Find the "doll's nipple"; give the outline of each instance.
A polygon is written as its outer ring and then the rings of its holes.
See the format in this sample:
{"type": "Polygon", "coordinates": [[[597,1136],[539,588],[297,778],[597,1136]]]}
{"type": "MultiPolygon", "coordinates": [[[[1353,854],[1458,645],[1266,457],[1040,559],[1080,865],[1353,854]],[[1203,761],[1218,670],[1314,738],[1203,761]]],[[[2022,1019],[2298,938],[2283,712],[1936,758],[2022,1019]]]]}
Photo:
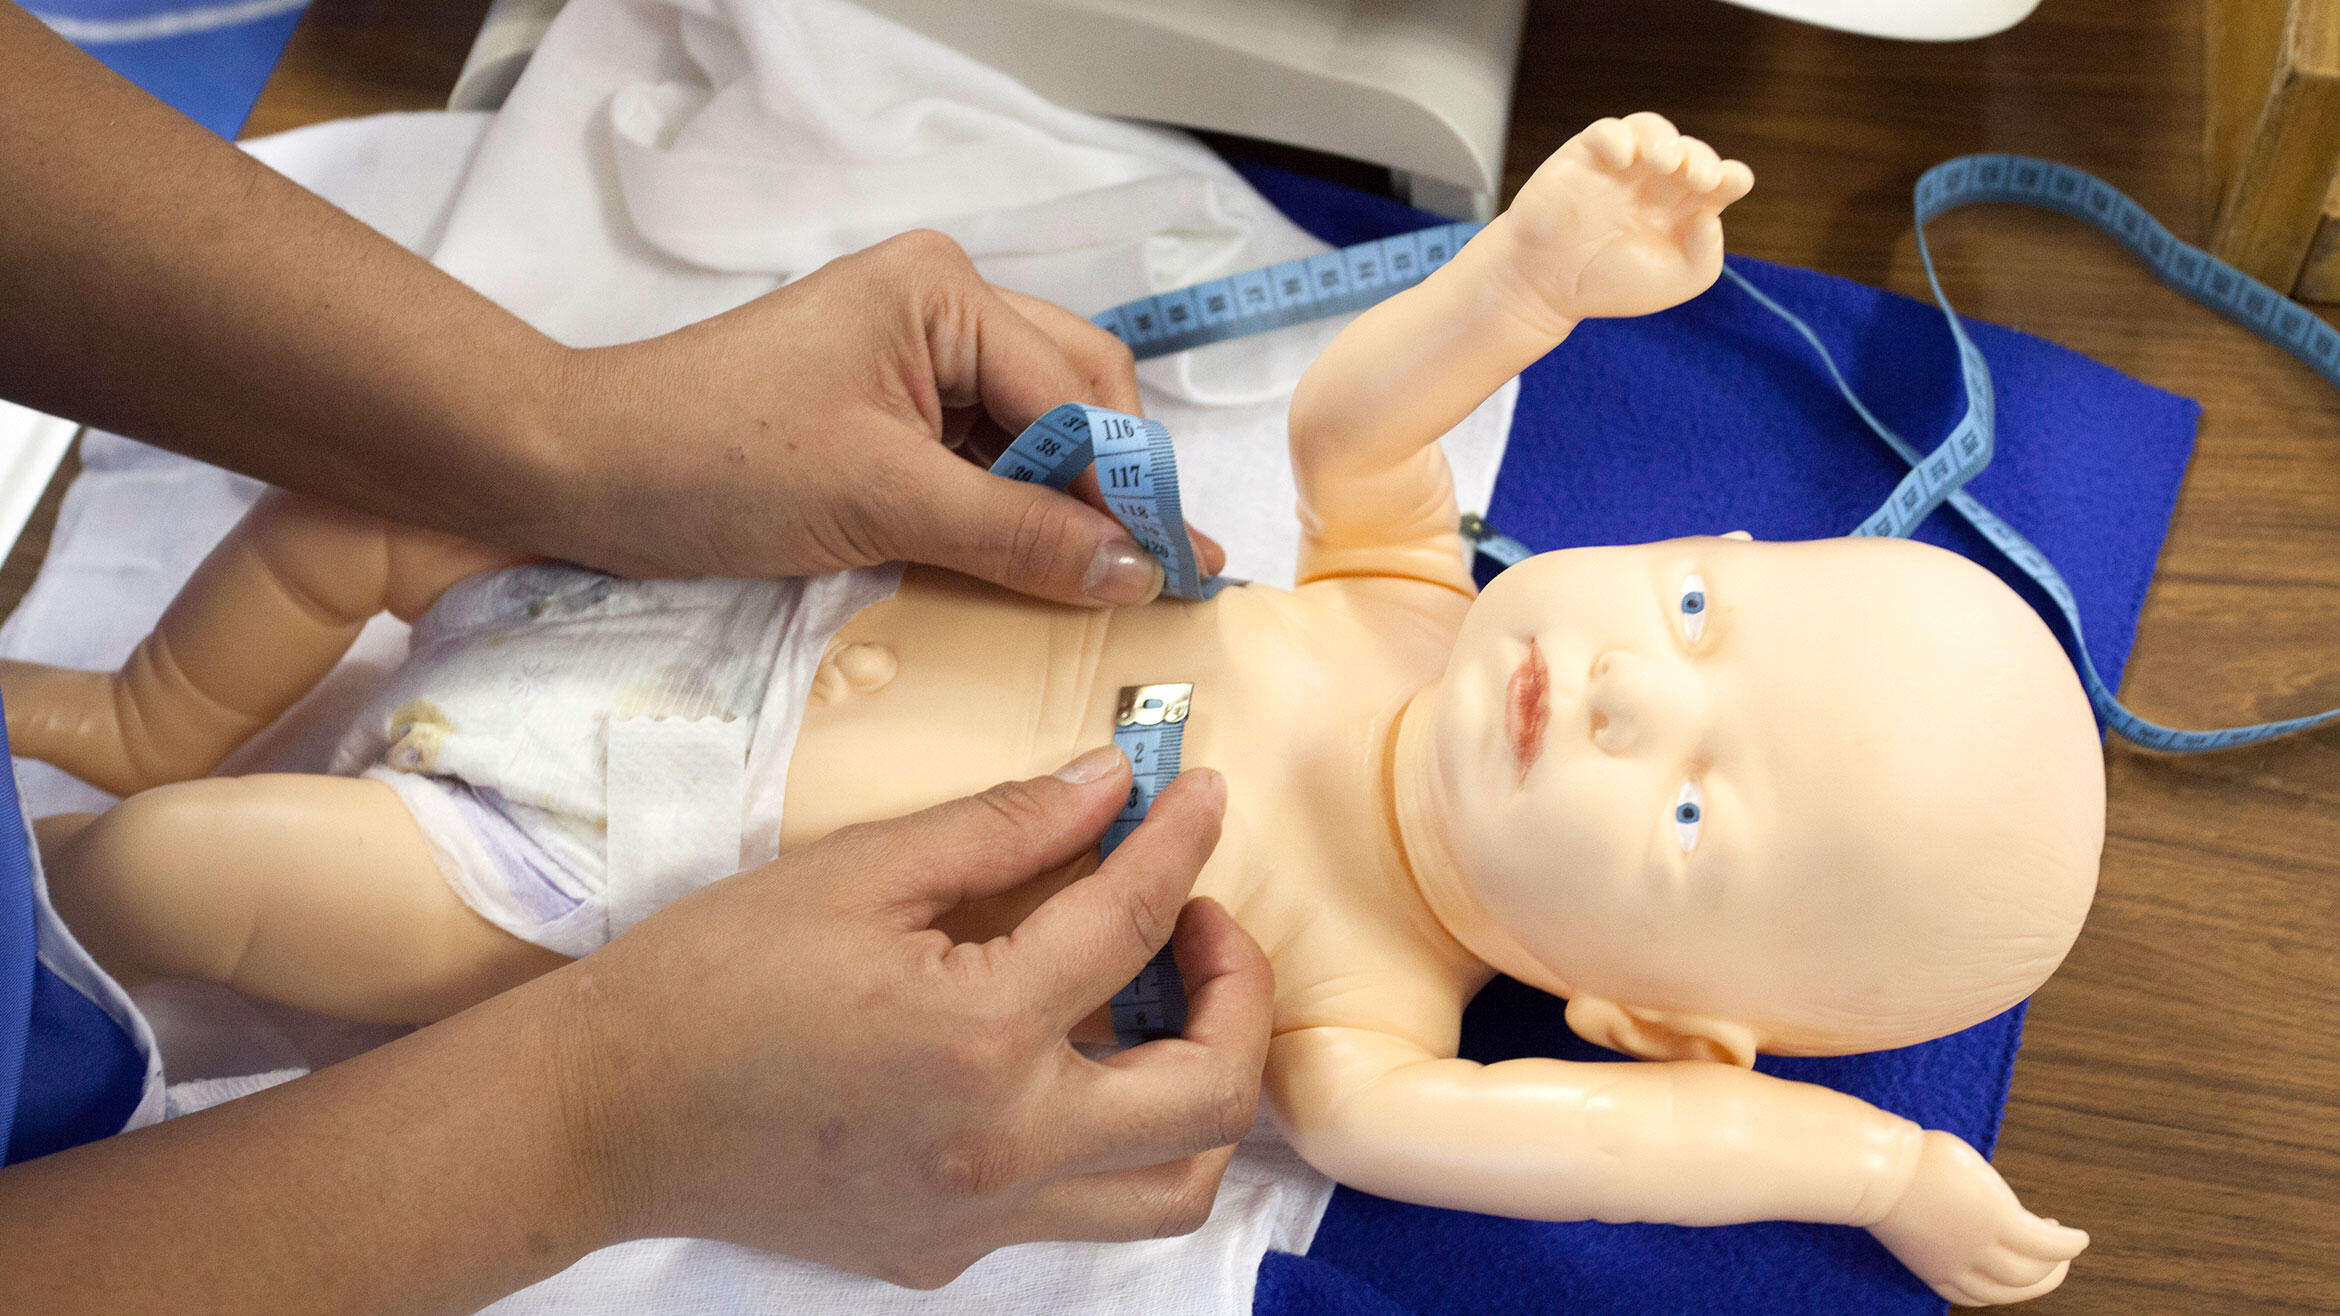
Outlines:
{"type": "Polygon", "coordinates": [[[892,680],[898,668],[898,661],[890,650],[880,644],[839,642],[830,645],[817,669],[810,694],[815,702],[826,704],[837,702],[850,694],[870,694],[882,689],[892,680]]]}

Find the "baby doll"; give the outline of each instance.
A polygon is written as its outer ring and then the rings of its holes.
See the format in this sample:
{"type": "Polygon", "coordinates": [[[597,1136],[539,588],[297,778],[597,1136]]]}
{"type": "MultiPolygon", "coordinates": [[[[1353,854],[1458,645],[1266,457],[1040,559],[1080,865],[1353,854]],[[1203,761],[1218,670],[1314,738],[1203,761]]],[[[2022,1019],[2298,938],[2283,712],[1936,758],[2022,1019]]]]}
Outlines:
{"type": "MultiPolygon", "coordinates": [[[[1303,378],[1290,414],[1302,529],[1298,584],[1100,613],[1041,604],[938,570],[855,578],[799,583],[619,581],[273,496],[219,547],[121,673],[0,670],[17,746],[130,797],[107,814],[44,823],[56,903],[100,959],[127,977],[191,973],[314,1009],[369,1018],[430,1019],[585,951],[608,933],[605,751],[620,726],[659,716],[725,732],[746,757],[748,855],[896,814],[1049,768],[1107,737],[1122,686],[1192,681],[1185,762],[1221,769],[1230,789],[1223,840],[1195,889],[1226,906],[1272,957],[1278,991],[1265,1090],[1292,1146],[1339,1181],[1401,1200],[1525,1217],[1712,1224],[1774,1218],[1864,1225],[1942,1294],[1965,1303],[2009,1302],[2054,1288],[2086,1236],[2032,1216],[1967,1144],[1826,1089],[1752,1073],[1754,1054],[1829,1054],[1912,1044],[1981,1021],[2025,998],[2063,957],[2091,898],[2102,833],[2102,761],[2085,696],[2046,626],[1993,576],[1949,553],[1900,540],[1755,543],[1741,535],[1543,554],[1476,595],[1438,436],[1587,317],[1651,313],[1696,294],[1718,277],[1721,213],[1752,177],[1651,114],[1594,124],[1543,164],[1509,210],[1432,277],[1356,319],[1303,378]],[[345,744],[340,775],[192,780],[301,696],[380,608],[417,621],[412,655],[345,744]],[[1455,1059],[1462,1008],[1498,970],[1567,998],[1572,1029],[1651,1065],[1455,1059]]],[[[1010,922],[1043,893],[961,915],[970,929],[1010,922]]]]}

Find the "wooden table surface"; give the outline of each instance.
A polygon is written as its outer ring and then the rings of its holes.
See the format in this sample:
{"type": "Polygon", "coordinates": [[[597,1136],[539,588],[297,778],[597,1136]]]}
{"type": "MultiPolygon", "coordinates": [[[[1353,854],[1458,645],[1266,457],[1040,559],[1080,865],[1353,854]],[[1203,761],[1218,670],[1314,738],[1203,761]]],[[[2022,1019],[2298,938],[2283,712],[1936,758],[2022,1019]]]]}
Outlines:
{"type": "MultiPolygon", "coordinates": [[[[2096,910],[2069,961],[2036,998],[1996,1161],[2030,1206],[2094,1234],[2065,1288],[2029,1308],[2046,1314],[2340,1311],[2340,870],[2340,732],[2203,758],[2169,759],[2109,748],[2110,831],[2096,910]]],[[[1509,160],[1512,186],[1579,126],[1604,114],[1653,108],[1754,166],[1759,189],[1729,215],[1730,247],[1926,297],[1909,226],[1909,185],[1924,167],[1962,151],[2002,150],[2054,157],[2100,174],[2197,242],[2206,228],[2200,142],[2202,0],[2050,0],[2010,34],[1946,47],[1896,44],[1818,30],[1699,0],[1537,0],[1523,51],[1509,160]]],[[[1961,310],[2048,337],[2205,405],[2198,446],[2122,692],[2141,714],[2178,725],[2227,725],[2340,706],[2340,396],[2292,360],[2151,281],[2104,239],[2051,215],[1989,208],[1940,221],[1933,233],[1946,287],[1961,310]]],[[[315,0],[250,123],[255,135],[341,115],[443,105],[485,0],[315,0]]]]}

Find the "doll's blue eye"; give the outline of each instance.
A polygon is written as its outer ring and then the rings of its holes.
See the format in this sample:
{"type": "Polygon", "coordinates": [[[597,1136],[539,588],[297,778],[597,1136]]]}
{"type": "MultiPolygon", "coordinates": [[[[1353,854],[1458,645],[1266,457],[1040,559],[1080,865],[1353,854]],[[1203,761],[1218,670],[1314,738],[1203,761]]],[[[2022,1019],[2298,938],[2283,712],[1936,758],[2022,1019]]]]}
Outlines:
{"type": "Polygon", "coordinates": [[[1678,840],[1686,854],[1695,849],[1703,816],[1702,792],[1696,782],[1684,782],[1673,808],[1673,815],[1678,840]]]}
{"type": "Polygon", "coordinates": [[[1707,601],[1705,583],[1700,575],[1693,573],[1685,576],[1678,602],[1678,608],[1686,638],[1694,643],[1702,637],[1707,601]]]}

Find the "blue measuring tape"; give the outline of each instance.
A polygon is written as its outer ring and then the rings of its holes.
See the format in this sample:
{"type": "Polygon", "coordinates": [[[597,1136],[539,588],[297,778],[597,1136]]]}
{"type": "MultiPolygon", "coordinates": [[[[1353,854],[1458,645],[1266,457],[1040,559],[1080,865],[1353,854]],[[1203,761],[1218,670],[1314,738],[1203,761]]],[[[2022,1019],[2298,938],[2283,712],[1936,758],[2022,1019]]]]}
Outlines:
{"type": "Polygon", "coordinates": [[[2165,283],[2287,350],[2336,386],[2340,386],[2340,333],[2291,299],[2173,235],[2132,199],[2082,170],[2028,157],[1988,153],[1955,158],[1926,171],[1913,191],[1918,250],[1931,288],[1958,349],[1967,402],[1965,413],[1931,454],[1923,455],[1879,419],[1850,388],[1837,364],[1810,326],[1726,266],[1726,277],[1797,331],[1814,348],[1838,389],[1867,426],[1912,467],[1882,508],[1853,533],[1904,536],[1945,501],[2049,595],[2071,633],[2076,663],[2092,704],[2112,731],[2147,748],[2176,753],[2198,753],[2254,743],[2334,722],[2340,710],[2216,730],[2182,730],[2147,721],[2128,710],[2104,682],[2088,653],[2077,600],[2045,554],[1961,487],[1989,463],[1995,440],[1994,400],[1988,367],[1944,293],[1926,241],[1925,224],[1945,212],[1974,203],[2008,203],[2048,209],[2079,219],[2120,242],[2165,283]]]}
{"type": "MultiPolygon", "coordinates": [[[[1212,596],[1222,582],[1202,577],[1184,526],[1170,436],[1159,423],[1084,404],[1067,403],[1051,410],[1021,433],[990,469],[998,475],[1063,490],[1094,461],[1109,509],[1144,547],[1165,565],[1165,593],[1192,600],[1212,596]]],[[[1184,729],[1194,692],[1190,683],[1165,683],[1123,688],[1117,705],[1113,739],[1130,763],[1134,780],[1124,804],[1100,841],[1100,857],[1108,856],[1144,821],[1153,801],[1180,772],[1184,729]]],[[[1108,1004],[1117,1040],[1125,1046],[1182,1034],[1187,1020],[1184,985],[1167,942],[1108,1004]]]]}
{"type": "MultiPolygon", "coordinates": [[[[2340,721],[2340,710],[2213,731],[2170,728],[2139,717],[2119,702],[2089,657],[2077,599],[2045,554],[1963,488],[1989,464],[1996,443],[1995,397],[1989,368],[1942,289],[1925,236],[1927,222],[1964,205],[1992,202],[2044,207],[2086,222],[2120,242],[2166,283],[2284,348],[2340,387],[2340,334],[2306,308],[2173,235],[2132,199],[2082,170],[2028,157],[1989,154],[1959,157],[1928,170],[1917,183],[1914,200],[1919,254],[1957,351],[1966,407],[1943,441],[1923,454],[1887,426],[1852,390],[1835,361],[1809,325],[1726,266],[1723,275],[1805,338],[1859,418],[1911,467],[1879,509],[1852,534],[1907,537],[1945,502],[2041,587],[2056,606],[2073,637],[2076,665],[2093,706],[2112,731],[2147,748],[2191,754],[2253,743],[2340,721]]],[[[1483,225],[1456,222],[1129,302],[1094,317],[1142,359],[1326,316],[1358,311],[1420,281],[1449,260],[1483,225]]],[[[1473,515],[1463,517],[1461,531],[1477,551],[1508,567],[1532,555],[1532,550],[1473,515]]]]}
{"type": "Polygon", "coordinates": [[[992,473],[1061,490],[1094,462],[1106,507],[1165,569],[1164,594],[1190,600],[1212,597],[1222,586],[1221,580],[1204,577],[1184,524],[1172,439],[1161,423],[1090,405],[1068,402],[1050,410],[1025,429],[991,467],[992,473]]]}
{"type": "MultiPolygon", "coordinates": [[[[1184,729],[1194,693],[1192,683],[1161,683],[1122,688],[1118,697],[1113,739],[1131,763],[1133,782],[1124,805],[1101,839],[1101,856],[1109,856],[1145,819],[1155,798],[1178,776],[1181,768],[1184,729]]],[[[1117,1040],[1126,1045],[1182,1034],[1187,1020],[1184,985],[1167,941],[1133,980],[1112,997],[1109,1007],[1117,1040]]]]}
{"type": "Polygon", "coordinates": [[[1363,310],[1420,281],[1446,262],[1485,225],[1458,221],[1258,269],[1128,302],[1093,317],[1093,322],[1113,333],[1141,360],[1326,317],[1363,310]]]}

